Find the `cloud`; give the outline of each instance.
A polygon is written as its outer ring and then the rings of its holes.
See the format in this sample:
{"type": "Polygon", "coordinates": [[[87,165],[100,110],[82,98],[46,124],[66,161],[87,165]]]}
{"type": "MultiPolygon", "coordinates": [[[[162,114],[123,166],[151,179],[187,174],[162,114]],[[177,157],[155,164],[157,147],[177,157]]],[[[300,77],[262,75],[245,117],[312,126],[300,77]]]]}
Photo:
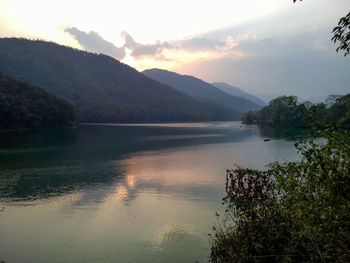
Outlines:
{"type": "MultiPolygon", "coordinates": [[[[223,81],[241,87],[254,94],[269,94],[273,96],[285,94],[292,94],[306,98],[313,96],[323,97],[331,93],[345,94],[348,90],[349,77],[348,70],[350,61],[335,53],[335,47],[331,41],[331,25],[319,25],[315,27],[294,27],[283,30],[288,19],[283,17],[277,26],[274,19],[263,21],[257,21],[246,24],[226,28],[187,38],[164,41],[157,41],[145,44],[137,42],[130,34],[124,31],[120,34],[125,43],[121,49],[128,50],[137,67],[143,70],[148,68],[157,67],[176,71],[182,74],[193,75],[210,82],[223,81]]],[[[85,33],[76,29],[75,35],[80,32],[84,37],[97,38],[105,42],[96,32],[85,33]]],[[[97,47],[90,46],[90,50],[96,51],[97,47]]]]}
{"type": "MultiPolygon", "coordinates": [[[[154,67],[167,69],[188,75],[194,75],[209,82],[222,81],[238,86],[254,94],[264,94],[273,97],[284,94],[292,94],[306,98],[315,97],[324,97],[330,94],[344,94],[349,92],[350,75],[347,73],[350,66],[350,60],[344,59],[342,55],[335,52],[336,46],[330,41],[332,29],[336,24],[343,12],[340,3],[337,12],[325,12],[324,16],[310,15],[310,8],[314,8],[305,3],[301,9],[296,5],[272,16],[261,18],[180,39],[169,39],[165,41],[156,41],[152,43],[138,43],[134,36],[124,31],[121,35],[125,43],[123,48],[131,54],[127,57],[141,70],[154,67]]],[[[94,32],[87,34],[80,31],[86,37],[100,36],[94,32]]],[[[96,52],[96,46],[90,49],[96,52]]],[[[325,10],[323,6],[320,10],[325,10]]],[[[314,4],[316,9],[316,0],[314,4]]]]}
{"type": "Polygon", "coordinates": [[[151,58],[158,61],[172,61],[171,57],[176,53],[182,56],[186,53],[192,55],[205,53],[211,57],[215,56],[215,54],[222,55],[223,52],[229,52],[234,51],[239,45],[241,43],[254,40],[256,36],[249,35],[247,34],[235,36],[228,36],[222,40],[211,39],[203,36],[196,36],[185,39],[167,41],[165,42],[157,41],[151,44],[143,44],[136,42],[130,34],[124,31],[121,35],[125,42],[124,47],[131,51],[131,56],[138,60],[146,58],[151,58]],[[172,55],[169,56],[170,52],[172,55]]]}
{"type": "Polygon", "coordinates": [[[126,57],[126,49],[130,50],[130,55],[137,60],[141,60],[145,58],[166,62],[177,60],[176,55],[182,56],[185,54],[192,54],[194,58],[196,53],[200,55],[204,53],[212,58],[216,54],[220,54],[232,51],[242,42],[250,41],[253,37],[247,34],[234,36],[228,36],[224,39],[220,40],[211,39],[204,36],[196,36],[186,39],[174,40],[161,42],[159,40],[150,44],[143,44],[138,42],[126,31],[121,32],[120,36],[124,40],[124,44],[122,47],[118,47],[104,39],[100,36],[98,32],[90,31],[89,33],[82,31],[75,27],[68,27],[63,30],[68,33],[77,40],[80,45],[87,51],[101,53],[109,55],[119,60],[121,60],[126,57]]]}
{"type": "Polygon", "coordinates": [[[218,41],[214,40],[210,40],[204,37],[200,36],[201,37],[195,37],[183,40],[178,41],[178,46],[187,51],[195,51],[193,52],[199,51],[203,51],[216,50],[216,48],[223,45],[223,42],[218,41]]]}
{"type": "Polygon", "coordinates": [[[344,59],[341,54],[337,54],[330,40],[331,36],[330,31],[324,29],[312,32],[302,32],[288,36],[289,35],[273,35],[245,41],[239,43],[232,49],[249,55],[243,57],[237,58],[230,55],[229,51],[223,56],[212,60],[204,61],[194,61],[185,65],[179,65],[171,69],[182,74],[193,75],[210,82],[219,81],[223,81],[240,87],[254,94],[269,94],[273,97],[285,94],[290,94],[299,96],[305,98],[323,98],[330,94],[345,94],[349,92],[349,87],[350,75],[347,73],[350,66],[350,60],[344,59]]]}
{"type": "Polygon", "coordinates": [[[206,36],[195,37],[179,41],[178,40],[178,44],[183,50],[195,52],[198,51],[210,51],[215,52],[228,51],[236,49],[241,45],[245,43],[252,43],[256,42],[256,35],[252,34],[229,34],[219,40],[211,38],[210,36],[206,36]]]}
{"type": "MultiPolygon", "coordinates": [[[[306,98],[325,97],[330,94],[345,94],[349,92],[350,75],[347,73],[350,66],[350,60],[345,59],[335,51],[336,47],[331,41],[331,31],[333,24],[320,24],[316,27],[293,27],[282,30],[279,25],[275,25],[267,21],[257,21],[246,24],[226,28],[201,35],[202,41],[189,41],[192,45],[184,47],[195,51],[204,47],[216,54],[208,60],[200,60],[179,64],[169,69],[183,74],[196,76],[210,82],[223,81],[240,87],[254,94],[268,94],[274,97],[285,94],[291,94],[306,98]],[[203,41],[203,39],[212,40],[212,42],[203,41]]],[[[285,18],[279,18],[280,24],[284,26],[288,24],[285,18]]]]}
{"type": "Polygon", "coordinates": [[[160,55],[164,49],[172,49],[176,47],[174,46],[173,46],[167,42],[163,42],[157,41],[156,43],[152,44],[142,44],[135,41],[131,35],[124,31],[121,33],[121,37],[124,39],[125,43],[124,47],[128,48],[132,51],[131,54],[134,58],[138,58],[146,56],[152,56],[161,57],[160,55]]]}
{"type": "Polygon", "coordinates": [[[68,33],[76,39],[79,43],[85,50],[93,52],[102,53],[113,57],[119,60],[123,59],[126,56],[125,47],[117,47],[112,43],[107,41],[100,36],[97,32],[91,31],[88,33],[85,32],[80,30],[75,27],[69,27],[71,28],[66,28],[64,31],[68,33]]]}
{"type": "Polygon", "coordinates": [[[315,50],[322,52],[329,52],[333,50],[331,46],[325,41],[318,39],[317,39],[313,42],[313,46],[315,50]]]}

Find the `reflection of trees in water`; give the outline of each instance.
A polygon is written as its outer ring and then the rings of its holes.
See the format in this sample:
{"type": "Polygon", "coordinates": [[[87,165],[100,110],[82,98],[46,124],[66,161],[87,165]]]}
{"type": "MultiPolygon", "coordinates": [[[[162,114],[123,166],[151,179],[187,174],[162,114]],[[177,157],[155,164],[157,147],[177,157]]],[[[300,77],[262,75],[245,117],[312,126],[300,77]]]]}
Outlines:
{"type": "Polygon", "coordinates": [[[125,255],[125,259],[121,258],[118,262],[143,262],[162,263],[166,262],[168,263],[191,262],[207,262],[209,250],[208,238],[207,234],[200,235],[194,225],[176,224],[165,224],[149,236],[147,235],[133,242],[132,246],[127,246],[130,249],[137,247],[137,252],[131,249],[129,253],[120,254],[117,256],[121,256],[125,255]]]}
{"type": "Polygon", "coordinates": [[[73,193],[77,192],[81,193],[80,197],[71,204],[78,206],[90,203],[99,203],[103,201],[107,198],[113,198],[118,202],[122,202],[126,205],[137,198],[138,194],[142,192],[152,193],[160,195],[167,195],[204,200],[219,200],[222,194],[221,189],[207,184],[186,185],[174,183],[172,184],[166,184],[161,179],[144,177],[126,173],[126,167],[118,162],[112,161],[110,162],[90,164],[82,166],[60,167],[34,168],[10,170],[2,170],[0,176],[0,198],[4,201],[28,204],[40,200],[73,193]]]}
{"type": "Polygon", "coordinates": [[[82,166],[66,166],[35,168],[29,168],[1,170],[0,177],[0,198],[5,200],[16,201],[34,201],[40,199],[44,199],[69,193],[77,192],[84,189],[84,194],[89,191],[89,186],[103,186],[102,188],[106,192],[106,186],[113,185],[122,178],[123,174],[116,170],[112,163],[96,163],[82,166]]]}
{"type": "Polygon", "coordinates": [[[167,258],[167,262],[194,262],[194,260],[198,255],[202,255],[202,258],[198,259],[201,262],[206,262],[209,249],[207,235],[201,236],[198,234],[197,230],[194,225],[174,224],[166,224],[155,233],[151,240],[144,240],[144,243],[151,243],[153,249],[152,250],[155,255],[158,255],[154,258],[154,262],[158,262],[162,260],[162,258],[167,258]]]}
{"type": "Polygon", "coordinates": [[[303,129],[290,128],[286,129],[282,128],[266,127],[260,127],[258,128],[260,135],[260,137],[265,138],[283,139],[287,139],[287,140],[291,139],[291,135],[292,133],[293,137],[301,137],[305,136],[308,132],[307,130],[303,129]]]}
{"type": "Polygon", "coordinates": [[[201,186],[179,185],[164,185],[162,181],[152,180],[145,180],[135,177],[133,183],[126,173],[123,166],[115,163],[119,160],[127,159],[132,154],[144,151],[153,151],[205,144],[224,143],[235,141],[241,141],[251,137],[251,130],[242,128],[237,125],[233,126],[208,125],[208,127],[160,127],[152,126],[148,127],[136,126],[83,126],[77,129],[54,129],[31,131],[25,131],[3,132],[0,137],[0,198],[4,200],[32,201],[79,191],[83,191],[84,200],[100,200],[116,191],[120,191],[121,198],[125,203],[136,198],[139,191],[150,191],[156,193],[187,195],[197,195],[204,196],[205,192],[208,196],[216,194],[215,189],[206,185],[201,186]],[[149,137],[156,138],[152,140],[144,140],[149,137]],[[156,141],[157,136],[164,138],[156,141]]]}
{"type": "Polygon", "coordinates": [[[166,249],[167,247],[178,246],[186,245],[195,239],[196,239],[200,238],[196,235],[195,227],[191,225],[173,224],[167,224],[164,226],[156,233],[155,234],[153,242],[155,248],[160,250],[162,249],[166,249]]]}

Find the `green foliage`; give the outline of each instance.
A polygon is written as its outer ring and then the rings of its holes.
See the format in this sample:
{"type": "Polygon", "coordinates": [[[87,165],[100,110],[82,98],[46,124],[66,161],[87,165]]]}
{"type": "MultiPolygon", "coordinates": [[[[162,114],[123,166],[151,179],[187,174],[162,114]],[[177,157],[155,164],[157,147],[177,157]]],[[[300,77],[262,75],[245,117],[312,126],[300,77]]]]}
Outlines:
{"type": "Polygon", "coordinates": [[[11,77],[0,74],[0,129],[29,128],[67,126],[73,126],[78,124],[78,116],[73,106],[65,100],[55,95],[36,86],[31,85],[23,81],[18,80],[11,77]]]}
{"type": "MultiPolygon", "coordinates": [[[[310,138],[294,143],[302,157],[299,162],[275,163],[269,164],[264,171],[254,170],[238,167],[227,171],[226,189],[227,195],[224,201],[227,206],[226,212],[220,219],[220,225],[214,229],[210,258],[212,262],[350,262],[350,146],[349,142],[350,134],[348,129],[338,129],[342,126],[343,118],[339,123],[321,131],[313,130],[315,136],[322,136],[317,139],[310,138]]],[[[349,117],[349,112],[341,115],[349,117]]]]}
{"type": "Polygon", "coordinates": [[[253,124],[257,123],[257,115],[256,113],[252,111],[249,111],[243,115],[242,118],[242,122],[245,124],[253,124]]]}
{"type": "Polygon", "coordinates": [[[242,122],[246,124],[257,124],[261,126],[286,127],[307,128],[313,126],[319,129],[326,129],[339,123],[344,128],[349,127],[349,116],[347,117],[345,113],[350,111],[350,94],[343,96],[339,96],[331,95],[327,100],[329,103],[328,107],[325,103],[311,104],[309,101],[301,104],[297,102],[297,98],[293,96],[282,96],[270,101],[269,105],[256,112],[249,112],[242,116],[242,122]]]}
{"type": "Polygon", "coordinates": [[[333,35],[332,39],[334,43],[339,42],[339,45],[336,50],[337,52],[342,51],[344,51],[344,56],[346,56],[350,54],[350,11],[348,14],[340,19],[337,26],[333,29],[333,35]]]}
{"type": "Polygon", "coordinates": [[[349,114],[350,108],[350,94],[347,95],[338,97],[335,101],[335,102],[330,105],[327,115],[327,121],[331,123],[332,123],[333,127],[334,125],[338,125],[338,128],[346,129],[350,129],[350,118],[349,114]]]}
{"type": "Polygon", "coordinates": [[[301,113],[306,110],[306,106],[303,104],[298,105],[296,102],[297,101],[296,97],[292,96],[282,96],[277,98],[270,101],[269,105],[254,113],[250,112],[246,113],[242,118],[243,123],[248,124],[252,124],[254,123],[263,126],[271,126],[294,127],[304,127],[306,124],[303,117],[301,113]]]}
{"type": "Polygon", "coordinates": [[[134,69],[106,55],[90,53],[48,42],[11,38],[0,39],[0,71],[13,76],[20,77],[34,84],[48,89],[65,98],[76,106],[80,112],[83,122],[146,122],[169,121],[195,121],[218,120],[232,120],[232,113],[221,106],[196,100],[185,95],[140,73],[134,69]]]}

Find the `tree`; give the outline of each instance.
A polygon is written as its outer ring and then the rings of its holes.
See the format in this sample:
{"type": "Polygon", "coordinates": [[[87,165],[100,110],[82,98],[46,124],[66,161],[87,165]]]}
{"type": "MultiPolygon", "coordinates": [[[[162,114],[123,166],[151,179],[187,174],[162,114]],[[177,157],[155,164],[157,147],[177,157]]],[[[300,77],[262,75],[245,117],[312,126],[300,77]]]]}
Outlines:
{"type": "Polygon", "coordinates": [[[32,128],[47,127],[67,127],[76,126],[79,122],[78,114],[75,108],[67,101],[62,98],[57,96],[50,92],[41,88],[0,73],[0,129],[32,128]]]}
{"type": "Polygon", "coordinates": [[[337,52],[342,51],[344,51],[344,56],[349,55],[350,53],[350,11],[348,14],[340,19],[337,26],[333,29],[333,35],[332,39],[334,43],[339,42],[339,46],[336,48],[337,52]]]}
{"type": "Polygon", "coordinates": [[[257,124],[260,126],[270,126],[288,128],[288,127],[299,128],[309,128],[313,126],[318,129],[326,129],[330,126],[339,125],[344,128],[349,127],[350,117],[346,114],[350,109],[350,94],[342,96],[340,95],[329,95],[325,103],[320,103],[314,104],[306,102],[299,104],[296,97],[292,96],[282,96],[270,101],[269,105],[256,112],[247,112],[242,118],[242,122],[245,124],[257,124]]]}
{"type": "Polygon", "coordinates": [[[242,118],[242,122],[245,124],[257,124],[261,126],[289,127],[306,127],[307,125],[304,120],[304,116],[300,113],[305,112],[307,108],[305,104],[297,104],[297,97],[293,96],[281,96],[274,99],[269,102],[269,105],[256,112],[247,112],[242,118]]]}
{"type": "Polygon", "coordinates": [[[250,111],[246,113],[242,116],[242,122],[245,124],[255,124],[257,120],[256,117],[256,113],[252,111],[250,111]]]}

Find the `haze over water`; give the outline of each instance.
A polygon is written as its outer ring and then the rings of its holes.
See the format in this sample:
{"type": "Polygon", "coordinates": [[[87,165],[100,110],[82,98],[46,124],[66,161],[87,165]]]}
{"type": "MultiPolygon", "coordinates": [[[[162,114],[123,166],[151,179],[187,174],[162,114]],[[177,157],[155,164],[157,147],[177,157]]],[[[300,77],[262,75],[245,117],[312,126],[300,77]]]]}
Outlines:
{"type": "Polygon", "coordinates": [[[282,131],[262,130],[254,126],[244,126],[237,122],[223,123],[206,123],[131,125],[82,125],[77,129],[47,129],[32,131],[16,131],[2,132],[0,138],[0,261],[13,262],[206,262],[210,248],[208,235],[216,221],[215,213],[222,210],[221,200],[225,193],[225,170],[237,164],[253,168],[262,168],[270,161],[296,160],[297,155],[292,143],[281,137],[282,131]],[[263,142],[266,137],[272,138],[270,142],[263,142]]]}

